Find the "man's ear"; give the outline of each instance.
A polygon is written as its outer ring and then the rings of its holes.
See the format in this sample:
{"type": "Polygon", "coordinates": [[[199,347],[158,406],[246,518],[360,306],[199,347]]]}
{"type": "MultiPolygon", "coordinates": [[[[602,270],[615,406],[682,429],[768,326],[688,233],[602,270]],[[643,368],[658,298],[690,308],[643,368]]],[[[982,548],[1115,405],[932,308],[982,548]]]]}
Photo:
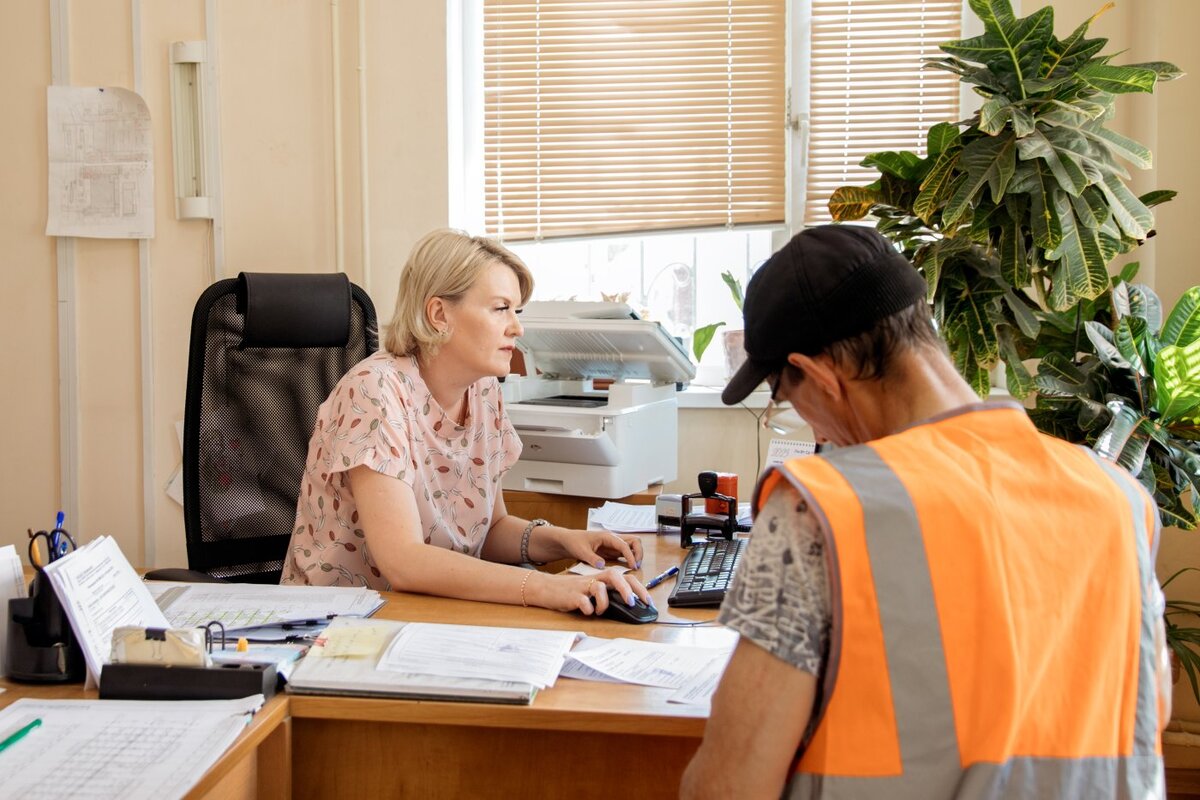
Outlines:
{"type": "Polygon", "coordinates": [[[797,353],[790,353],[787,359],[788,363],[800,370],[804,375],[805,380],[812,380],[815,386],[832,399],[840,400],[846,396],[841,373],[830,356],[824,353],[813,356],[797,353]]]}

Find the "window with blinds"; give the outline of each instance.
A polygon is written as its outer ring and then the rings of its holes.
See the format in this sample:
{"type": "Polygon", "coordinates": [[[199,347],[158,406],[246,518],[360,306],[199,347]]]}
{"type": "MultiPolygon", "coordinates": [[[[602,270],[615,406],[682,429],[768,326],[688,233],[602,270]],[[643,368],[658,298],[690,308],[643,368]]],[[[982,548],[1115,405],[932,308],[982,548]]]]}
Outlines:
{"type": "Polygon", "coordinates": [[[785,0],[484,0],[484,213],[487,232],[513,242],[578,235],[783,222],[785,205],[785,0]]]}
{"type": "Polygon", "coordinates": [[[960,37],[962,0],[811,0],[809,135],[804,218],[809,225],[831,221],[826,203],[834,190],[843,185],[863,185],[876,179],[877,171],[857,166],[868,153],[886,150],[926,151],[925,133],[934,123],[959,120],[959,83],[955,75],[923,67],[923,58],[943,55],[937,45],[960,37]]]}

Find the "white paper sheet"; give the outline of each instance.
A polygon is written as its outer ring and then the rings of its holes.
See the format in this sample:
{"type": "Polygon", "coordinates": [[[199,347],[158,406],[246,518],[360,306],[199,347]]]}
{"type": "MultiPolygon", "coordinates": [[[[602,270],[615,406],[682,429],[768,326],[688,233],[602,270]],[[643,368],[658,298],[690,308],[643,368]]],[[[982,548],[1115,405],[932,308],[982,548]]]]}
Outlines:
{"type": "Polygon", "coordinates": [[[249,629],[283,622],[296,623],[295,633],[317,633],[331,618],[339,616],[368,616],[384,603],[378,592],[369,589],[349,587],[286,586],[263,584],[200,584],[147,581],[145,585],[173,627],[201,626],[213,620],[221,622],[229,633],[237,633],[249,629]]]}
{"type": "Polygon", "coordinates": [[[552,686],[572,645],[580,634],[576,632],[422,623],[408,623],[395,638],[379,663],[379,669],[409,673],[527,683],[540,688],[552,686]]]}
{"type": "Polygon", "coordinates": [[[20,699],[0,713],[0,730],[11,720],[31,717],[41,719],[43,724],[0,753],[0,796],[7,798],[119,798],[123,800],[169,800],[185,795],[233,742],[263,702],[262,694],[250,698],[222,701],[96,701],[20,699]]]}
{"type": "Polygon", "coordinates": [[[10,617],[8,605],[8,599],[27,597],[27,590],[24,579],[20,558],[14,545],[0,546],[0,678],[6,675],[6,654],[7,632],[10,617]]]}
{"type": "Polygon", "coordinates": [[[154,193],[152,129],[149,111],[143,99],[132,91],[117,87],[86,87],[47,86],[47,129],[49,160],[49,196],[46,236],[149,239],[154,237],[154,193]]]}
{"type": "Polygon", "coordinates": [[[656,506],[652,505],[632,505],[607,501],[598,509],[593,509],[589,515],[589,523],[613,532],[631,533],[636,532],[657,532],[656,506]]]}
{"type": "Polygon", "coordinates": [[[170,626],[150,593],[111,537],[103,536],[47,565],[44,570],[66,612],[83,650],[88,669],[88,685],[97,685],[102,666],[109,660],[112,631],[122,625],[165,628],[170,626]]]}
{"type": "Polygon", "coordinates": [[[732,646],[727,648],[697,647],[618,638],[592,648],[578,648],[570,654],[570,658],[596,671],[626,683],[677,689],[687,684],[703,672],[713,660],[727,661],[732,652],[732,646]]]}
{"type": "Polygon", "coordinates": [[[728,663],[728,658],[713,658],[699,673],[692,676],[668,698],[668,702],[680,704],[710,706],[712,696],[719,684],[728,663]]]}
{"type": "Polygon", "coordinates": [[[574,657],[574,653],[599,647],[607,643],[610,639],[599,637],[586,636],[576,644],[571,653],[565,661],[560,673],[561,677],[600,682],[621,683],[619,679],[612,677],[585,665],[574,657]]]}
{"type": "MultiPolygon", "coordinates": [[[[617,533],[637,533],[641,532],[654,533],[658,532],[656,507],[652,505],[630,505],[607,501],[600,508],[588,509],[588,528],[593,529],[602,529],[617,533]]],[[[751,522],[750,503],[739,503],[738,522],[748,526],[751,522]]],[[[703,503],[698,500],[692,500],[692,511],[703,511],[703,503]]],[[[671,532],[676,532],[678,528],[670,528],[671,532]]]]}

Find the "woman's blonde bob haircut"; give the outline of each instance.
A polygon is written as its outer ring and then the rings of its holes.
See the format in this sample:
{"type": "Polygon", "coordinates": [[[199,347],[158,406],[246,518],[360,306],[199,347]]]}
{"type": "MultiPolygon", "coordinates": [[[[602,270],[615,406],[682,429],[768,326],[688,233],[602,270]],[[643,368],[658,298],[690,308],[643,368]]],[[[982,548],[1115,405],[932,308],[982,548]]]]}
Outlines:
{"type": "Polygon", "coordinates": [[[384,330],[384,348],[393,355],[426,357],[434,355],[444,338],[427,318],[426,307],[430,299],[437,297],[457,303],[491,264],[498,262],[512,269],[518,279],[521,307],[527,303],[534,287],[532,275],[522,260],[498,242],[485,237],[473,237],[459,230],[443,229],[428,233],[416,243],[401,273],[394,315],[384,330]]]}

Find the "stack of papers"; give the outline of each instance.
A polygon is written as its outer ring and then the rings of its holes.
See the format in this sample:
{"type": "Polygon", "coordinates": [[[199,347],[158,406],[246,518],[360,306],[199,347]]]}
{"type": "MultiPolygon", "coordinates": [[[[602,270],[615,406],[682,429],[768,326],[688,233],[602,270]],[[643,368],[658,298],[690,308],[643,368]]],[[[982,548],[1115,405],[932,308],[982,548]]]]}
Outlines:
{"type": "Polygon", "coordinates": [[[287,686],[291,694],[332,694],[522,704],[529,704],[539,689],[554,682],[577,633],[410,623],[385,620],[362,620],[335,618],[294,671],[287,686]]]}
{"type": "Polygon", "coordinates": [[[197,627],[214,620],[223,623],[227,633],[233,636],[245,635],[255,641],[288,641],[318,634],[333,618],[342,616],[367,617],[383,605],[379,592],[367,588],[265,585],[261,584],[146,582],[149,591],[173,627],[197,627]]]}
{"type": "Polygon", "coordinates": [[[525,683],[540,689],[552,686],[563,667],[571,647],[582,634],[574,632],[425,623],[408,623],[394,639],[379,664],[379,669],[404,673],[525,683]]]}
{"type": "Polygon", "coordinates": [[[102,536],[46,565],[44,571],[67,615],[84,655],[88,670],[87,687],[97,686],[103,665],[109,662],[113,629],[122,626],[166,628],[171,626],[112,537],[102,536]]]}
{"type": "Polygon", "coordinates": [[[590,637],[577,644],[560,675],[566,677],[588,680],[618,682],[675,689],[676,693],[667,699],[671,702],[703,705],[708,702],[732,654],[733,644],[722,647],[698,647],[625,639],[608,640],[596,637],[590,637]]]}
{"type": "MultiPolygon", "coordinates": [[[[656,509],[655,505],[632,505],[606,501],[602,507],[588,510],[588,529],[602,529],[617,533],[649,533],[658,532],[656,509]]],[[[738,516],[738,524],[751,525],[751,516],[750,503],[739,503],[738,516]]],[[[693,501],[693,511],[703,511],[703,502],[693,501]]]]}
{"type": "Polygon", "coordinates": [[[0,773],[4,778],[1,794],[6,797],[72,797],[165,800],[184,796],[234,741],[263,702],[262,694],[238,700],[161,702],[105,700],[92,701],[20,699],[0,713],[0,737],[38,721],[38,725],[0,753],[0,773]]]}

